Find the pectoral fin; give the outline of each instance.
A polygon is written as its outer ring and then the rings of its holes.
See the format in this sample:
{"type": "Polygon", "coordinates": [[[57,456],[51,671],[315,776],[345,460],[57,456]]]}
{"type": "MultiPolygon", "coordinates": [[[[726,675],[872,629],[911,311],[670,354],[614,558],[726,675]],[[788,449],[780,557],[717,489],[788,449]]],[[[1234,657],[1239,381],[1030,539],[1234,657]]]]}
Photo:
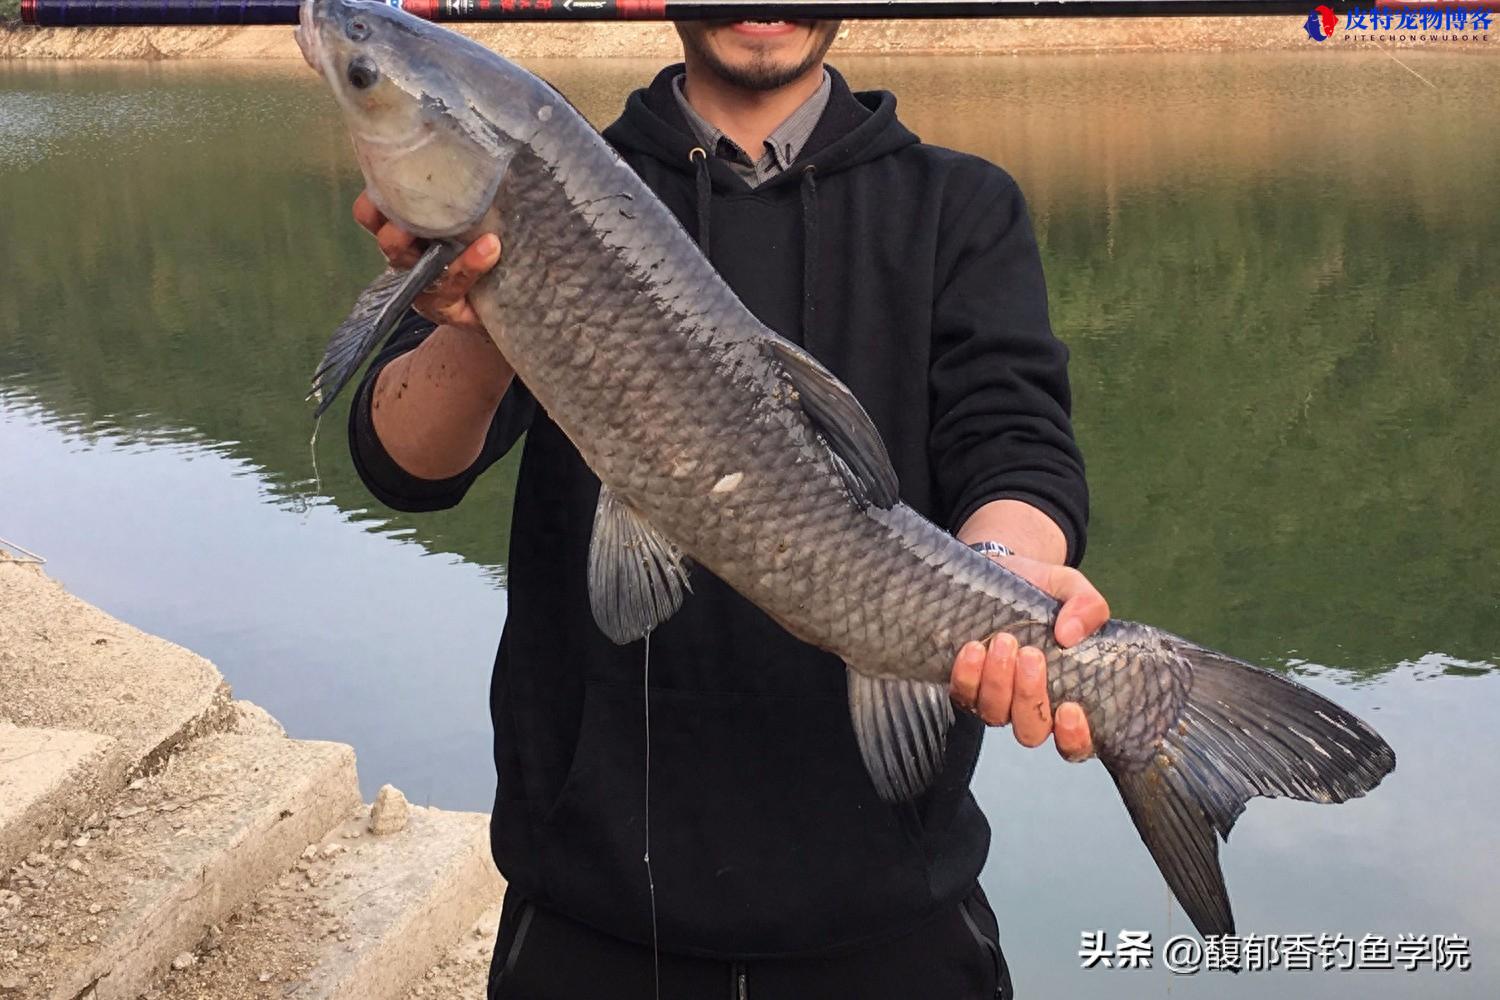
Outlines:
{"type": "Polygon", "coordinates": [[[322,360],[314,374],[309,398],[319,400],[313,416],[320,417],[374,349],[391,331],[418,295],[440,275],[445,267],[460,254],[463,247],[443,242],[434,242],[410,270],[386,269],[358,297],[350,313],[332,335],[322,360]]]}
{"type": "Polygon", "coordinates": [[[899,482],[878,430],[854,395],[825,367],[805,351],[790,342],[776,340],[770,342],[770,349],[797,393],[800,404],[839,463],[840,471],[854,496],[862,505],[872,504],[880,509],[890,509],[898,502],[899,482]]]}
{"type": "Polygon", "coordinates": [[[687,576],[688,562],[682,551],[620,500],[606,486],[601,487],[592,530],[588,570],[590,601],[595,620],[608,637],[620,645],[639,639],[675,613],[691,589],[687,576]]]}
{"type": "Polygon", "coordinates": [[[944,684],[869,677],[849,667],[847,673],[851,717],[859,749],[880,797],[890,803],[914,798],[929,786],[943,765],[948,730],[955,719],[947,688],[944,684]]]}

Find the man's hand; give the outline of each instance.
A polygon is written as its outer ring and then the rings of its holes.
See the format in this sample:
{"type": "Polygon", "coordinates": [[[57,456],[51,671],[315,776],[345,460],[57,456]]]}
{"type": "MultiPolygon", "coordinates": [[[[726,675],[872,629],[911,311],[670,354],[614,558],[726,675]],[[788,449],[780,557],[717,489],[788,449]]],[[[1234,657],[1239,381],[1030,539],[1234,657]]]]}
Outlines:
{"type": "MultiPolygon", "coordinates": [[[[476,280],[498,262],[500,247],[495,236],[485,236],[466,249],[413,305],[421,315],[439,325],[415,347],[393,358],[379,372],[373,388],[370,417],[374,432],[390,457],[410,475],[426,480],[445,480],[470,467],[481,453],[499,405],[515,373],[474,312],[466,296],[476,280]]],[[[355,220],[374,236],[392,267],[411,268],[418,260],[423,249],[418,239],[388,220],[363,191],[352,206],[355,220]]]]}
{"type": "MultiPolygon", "coordinates": [[[[1093,754],[1092,736],[1080,705],[1067,701],[1052,712],[1047,686],[1045,655],[1036,647],[1019,648],[1015,638],[1001,631],[987,643],[968,642],[955,657],[951,688],[952,699],[994,727],[1011,724],[1017,741],[1025,747],[1039,747],[1051,733],[1060,754],[1067,760],[1082,761],[1093,754]]],[[[1055,624],[1054,634],[1060,646],[1073,646],[1097,630],[1109,619],[1108,604],[1098,590],[1077,570],[1020,556],[993,557],[1001,564],[1062,602],[1055,624]]]]}
{"type": "MultiPolygon", "coordinates": [[[[453,327],[488,338],[483,326],[467,297],[469,290],[478,279],[494,267],[500,256],[499,239],[492,235],[485,235],[470,245],[425,292],[414,300],[413,307],[420,315],[437,324],[453,327]]],[[[386,218],[369,198],[367,192],[361,192],[353,206],[354,217],[359,224],[374,235],[382,252],[393,267],[410,268],[417,263],[423,248],[419,239],[386,218]]]]}

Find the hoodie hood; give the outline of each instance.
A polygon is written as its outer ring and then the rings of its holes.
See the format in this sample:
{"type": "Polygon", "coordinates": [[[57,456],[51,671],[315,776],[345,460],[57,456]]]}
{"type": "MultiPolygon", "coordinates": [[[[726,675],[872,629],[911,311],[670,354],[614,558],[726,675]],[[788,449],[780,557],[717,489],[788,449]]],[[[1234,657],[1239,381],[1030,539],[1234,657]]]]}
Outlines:
{"type": "MultiPolygon", "coordinates": [[[[837,69],[827,65],[832,87],[827,107],[792,168],[767,181],[757,191],[793,183],[810,166],[821,178],[917,143],[920,139],[896,119],[896,97],[888,91],[853,92],[837,69]]],[[[604,131],[604,137],[623,154],[634,153],[649,156],[681,174],[694,174],[696,169],[691,153],[699,144],[673,96],[672,81],[686,70],[680,62],[662,69],[648,87],[633,91],[620,118],[604,131]]],[[[726,163],[708,157],[708,173],[715,189],[745,191],[745,184],[726,163]]]]}
{"type": "MultiPolygon", "coordinates": [[[[800,209],[802,284],[800,299],[800,329],[794,334],[783,326],[780,332],[806,344],[813,337],[818,318],[818,272],[820,251],[819,184],[840,172],[918,143],[918,138],[895,118],[896,96],[886,91],[853,93],[840,73],[827,65],[831,86],[828,103],[811,136],[789,168],[753,189],[757,196],[796,187],[800,209]]],[[[705,154],[673,93],[673,80],[686,70],[682,62],[662,69],[648,87],[631,93],[621,117],[602,134],[627,159],[647,158],[674,173],[692,176],[694,237],[706,256],[716,262],[712,237],[715,195],[747,194],[752,190],[725,160],[705,154]]]]}

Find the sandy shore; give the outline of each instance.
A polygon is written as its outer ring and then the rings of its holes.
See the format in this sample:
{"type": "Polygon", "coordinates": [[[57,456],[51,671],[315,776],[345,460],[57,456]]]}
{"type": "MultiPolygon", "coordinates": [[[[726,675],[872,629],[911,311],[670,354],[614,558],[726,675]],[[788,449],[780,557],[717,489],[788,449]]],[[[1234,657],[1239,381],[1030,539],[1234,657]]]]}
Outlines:
{"type": "MultiPolygon", "coordinates": [[[[862,21],[845,23],[836,50],[844,54],[919,53],[1012,54],[1045,52],[1212,51],[1295,49],[1333,52],[1355,48],[1418,48],[1500,53],[1500,30],[1476,42],[1359,41],[1337,37],[1321,44],[1310,41],[1296,17],[1221,18],[1146,18],[1043,20],[964,20],[921,22],[862,21]]],[[[0,29],[0,58],[83,59],[156,59],[197,58],[236,59],[299,58],[290,29],[282,27],[37,29],[11,25],[0,29]]],[[[681,53],[674,29],[668,24],[618,24],[467,26],[461,30],[492,48],[515,58],[584,56],[670,58],[681,53]]]]}

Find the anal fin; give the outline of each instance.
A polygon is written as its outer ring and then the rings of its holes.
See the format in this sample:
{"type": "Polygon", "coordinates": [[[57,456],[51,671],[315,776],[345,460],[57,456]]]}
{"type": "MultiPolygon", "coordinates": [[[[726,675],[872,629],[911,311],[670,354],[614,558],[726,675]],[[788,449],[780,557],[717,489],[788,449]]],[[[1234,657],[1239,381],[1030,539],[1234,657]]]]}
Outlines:
{"type": "Polygon", "coordinates": [[[880,798],[888,802],[906,801],[920,795],[932,782],[943,765],[948,731],[955,717],[946,684],[870,677],[850,667],[847,671],[851,717],[860,751],[880,798]]]}
{"type": "Polygon", "coordinates": [[[601,485],[592,531],[588,569],[590,603],[596,622],[610,639],[621,645],[641,638],[676,612],[691,589],[687,576],[689,563],[681,550],[611,492],[607,486],[601,485]]]}

